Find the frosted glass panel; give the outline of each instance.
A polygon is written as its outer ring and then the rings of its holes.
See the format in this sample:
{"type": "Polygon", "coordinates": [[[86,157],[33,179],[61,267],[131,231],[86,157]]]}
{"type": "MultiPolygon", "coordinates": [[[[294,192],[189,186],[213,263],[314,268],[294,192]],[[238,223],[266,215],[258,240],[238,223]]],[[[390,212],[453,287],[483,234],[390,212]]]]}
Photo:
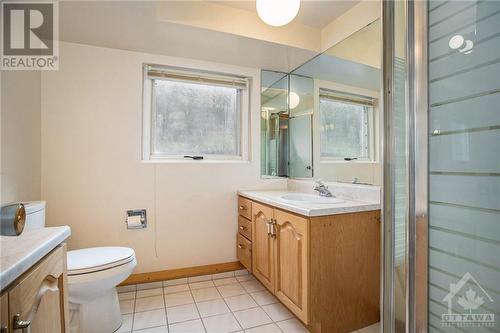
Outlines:
{"type": "Polygon", "coordinates": [[[429,97],[430,103],[429,128],[429,332],[500,332],[500,66],[500,1],[459,1],[449,1],[429,2],[429,97]]]}

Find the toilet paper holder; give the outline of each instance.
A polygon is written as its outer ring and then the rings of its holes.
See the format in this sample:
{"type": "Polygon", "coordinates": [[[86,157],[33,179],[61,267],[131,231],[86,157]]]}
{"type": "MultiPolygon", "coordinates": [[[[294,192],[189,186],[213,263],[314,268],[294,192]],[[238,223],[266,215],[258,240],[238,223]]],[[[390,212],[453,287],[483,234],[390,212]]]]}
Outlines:
{"type": "Polygon", "coordinates": [[[146,228],[147,226],[147,222],[146,209],[139,209],[135,210],[127,210],[127,214],[125,224],[126,222],[127,228],[128,229],[139,229],[146,228]]]}

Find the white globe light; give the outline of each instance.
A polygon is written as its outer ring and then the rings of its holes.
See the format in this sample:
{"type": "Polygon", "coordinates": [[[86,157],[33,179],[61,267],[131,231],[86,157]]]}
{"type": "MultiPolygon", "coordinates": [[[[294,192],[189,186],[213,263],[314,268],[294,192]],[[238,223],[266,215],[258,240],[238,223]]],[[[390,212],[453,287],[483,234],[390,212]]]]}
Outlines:
{"type": "Polygon", "coordinates": [[[294,109],[298,106],[300,102],[300,98],[298,94],[294,92],[290,92],[289,97],[289,107],[290,109],[294,109]]]}
{"type": "Polygon", "coordinates": [[[449,41],[449,47],[454,50],[461,48],[464,45],[465,41],[464,37],[461,35],[454,35],[449,41]]]}
{"type": "Polygon", "coordinates": [[[300,8],[300,0],[256,0],[256,6],[257,12],[260,18],[267,24],[273,26],[281,26],[285,25],[293,20],[296,16],[300,8]]]}

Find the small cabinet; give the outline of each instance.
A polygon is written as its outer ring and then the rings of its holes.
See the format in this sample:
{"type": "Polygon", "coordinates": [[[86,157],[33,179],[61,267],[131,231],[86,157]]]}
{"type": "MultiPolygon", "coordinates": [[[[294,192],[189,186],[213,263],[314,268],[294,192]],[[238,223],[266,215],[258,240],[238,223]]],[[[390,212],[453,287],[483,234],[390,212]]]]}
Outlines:
{"type": "Polygon", "coordinates": [[[252,208],[253,216],[252,220],[253,226],[253,254],[252,252],[253,273],[263,284],[268,289],[272,292],[274,292],[274,267],[273,244],[274,244],[271,231],[274,213],[273,208],[252,201],[252,208]]]}
{"type": "Polygon", "coordinates": [[[22,275],[2,296],[2,330],[7,324],[9,328],[7,332],[16,332],[27,331],[33,333],[69,333],[66,280],[66,245],[61,245],[55,249],[43,259],[27,272],[22,275]],[[5,315],[8,319],[5,323],[5,315]]]}
{"type": "Polygon", "coordinates": [[[309,263],[308,256],[308,219],[304,218],[279,210],[275,210],[275,225],[274,258],[276,270],[275,285],[275,296],[283,303],[304,322],[308,323],[308,267],[309,263]]]}
{"type": "Polygon", "coordinates": [[[238,259],[241,263],[247,270],[251,272],[252,270],[252,242],[251,242],[240,234],[238,234],[237,237],[237,255],[238,259]]]}

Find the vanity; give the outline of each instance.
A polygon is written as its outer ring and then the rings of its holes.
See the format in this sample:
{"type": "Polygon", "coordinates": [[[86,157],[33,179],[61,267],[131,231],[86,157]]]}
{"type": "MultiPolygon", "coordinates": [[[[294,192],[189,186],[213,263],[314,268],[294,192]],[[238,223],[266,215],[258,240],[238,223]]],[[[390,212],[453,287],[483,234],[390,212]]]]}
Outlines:
{"type": "Polygon", "coordinates": [[[376,202],[371,202],[333,198],[326,198],[313,194],[285,191],[239,191],[238,196],[238,220],[237,253],[239,261],[274,295],[314,333],[351,332],[378,322],[380,318],[379,313],[380,289],[380,205],[376,202]]]}
{"type": "Polygon", "coordinates": [[[20,236],[0,236],[0,285],[1,289],[0,300],[0,332],[35,332],[42,333],[69,332],[68,298],[66,285],[67,281],[66,264],[66,246],[63,242],[70,234],[70,227],[64,226],[62,227],[50,227],[33,230],[25,230],[20,236]]]}

